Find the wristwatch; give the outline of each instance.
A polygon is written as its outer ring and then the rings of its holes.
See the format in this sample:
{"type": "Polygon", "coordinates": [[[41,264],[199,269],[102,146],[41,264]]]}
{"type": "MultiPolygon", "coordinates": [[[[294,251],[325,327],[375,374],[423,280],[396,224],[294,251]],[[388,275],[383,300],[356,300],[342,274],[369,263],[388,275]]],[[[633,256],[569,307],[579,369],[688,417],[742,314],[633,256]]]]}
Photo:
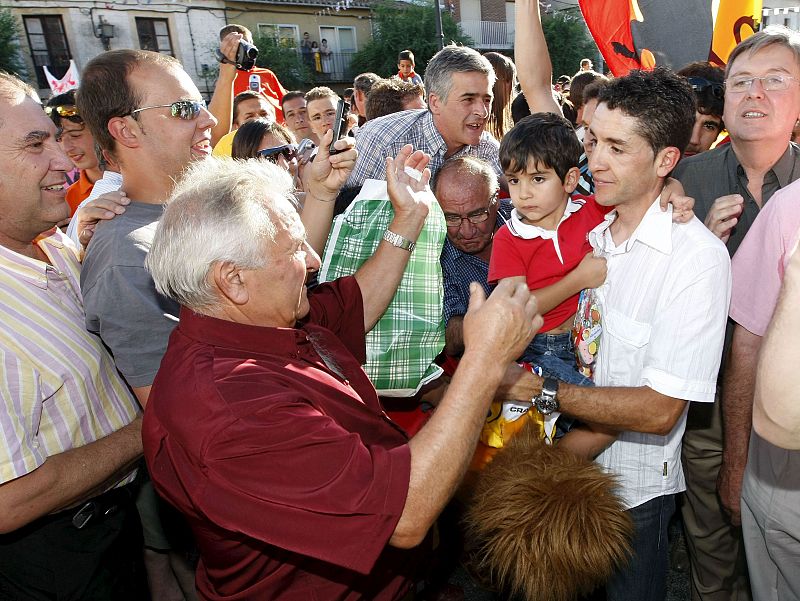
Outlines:
{"type": "Polygon", "coordinates": [[[549,415],[555,411],[558,411],[560,406],[557,396],[559,382],[556,378],[545,377],[543,381],[541,393],[533,398],[532,401],[538,411],[543,415],[549,415]]]}
{"type": "Polygon", "coordinates": [[[416,243],[386,228],[383,235],[383,240],[394,246],[410,252],[414,250],[416,243]]]}

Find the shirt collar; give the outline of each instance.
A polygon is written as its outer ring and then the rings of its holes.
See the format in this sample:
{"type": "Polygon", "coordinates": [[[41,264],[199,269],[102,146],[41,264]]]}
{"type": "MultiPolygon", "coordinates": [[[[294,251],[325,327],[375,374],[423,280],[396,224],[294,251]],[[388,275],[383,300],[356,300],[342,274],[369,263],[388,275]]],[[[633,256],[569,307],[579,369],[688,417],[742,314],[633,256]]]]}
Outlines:
{"type": "Polygon", "coordinates": [[[520,213],[516,208],[512,209],[510,220],[508,224],[509,229],[514,236],[525,239],[534,239],[540,237],[544,239],[556,239],[558,229],[563,222],[571,215],[580,210],[585,204],[585,200],[575,199],[577,200],[569,199],[565,207],[564,212],[555,230],[549,230],[535,225],[523,223],[520,213]]]}
{"type": "Polygon", "coordinates": [[[230,321],[196,313],[185,307],[181,307],[178,328],[185,335],[195,340],[214,346],[252,353],[258,355],[270,354],[288,357],[296,353],[298,346],[309,343],[306,332],[300,328],[263,327],[230,321]]]}
{"type": "MultiPolygon", "coordinates": [[[[774,165],[770,169],[774,174],[781,188],[786,186],[792,182],[797,171],[798,167],[797,163],[800,158],[800,146],[790,141],[785,151],[774,165]]],[[[727,157],[730,161],[730,169],[733,176],[746,175],[744,169],[734,151],[732,145],[726,145],[727,153],[727,157]]]]}
{"type": "MultiPolygon", "coordinates": [[[[56,268],[43,261],[25,256],[0,245],[0,268],[16,277],[44,290],[48,289],[48,272],[53,272],[56,268]]],[[[53,253],[49,251],[51,247],[60,250],[65,246],[60,238],[62,234],[54,228],[36,238],[33,242],[53,261],[53,253]]]]}
{"type": "Polygon", "coordinates": [[[436,127],[433,120],[433,116],[430,110],[426,110],[422,120],[422,125],[423,137],[429,141],[433,154],[437,154],[441,153],[443,157],[446,153],[447,149],[445,141],[441,134],[436,127]]]}
{"type": "Polygon", "coordinates": [[[637,240],[642,243],[662,253],[669,255],[672,251],[672,208],[670,204],[665,212],[660,209],[660,195],[648,209],[639,224],[629,238],[619,246],[614,244],[609,228],[617,216],[617,210],[612,211],[605,216],[604,221],[592,230],[589,234],[589,241],[593,248],[605,252],[625,253],[630,251],[637,240]]]}

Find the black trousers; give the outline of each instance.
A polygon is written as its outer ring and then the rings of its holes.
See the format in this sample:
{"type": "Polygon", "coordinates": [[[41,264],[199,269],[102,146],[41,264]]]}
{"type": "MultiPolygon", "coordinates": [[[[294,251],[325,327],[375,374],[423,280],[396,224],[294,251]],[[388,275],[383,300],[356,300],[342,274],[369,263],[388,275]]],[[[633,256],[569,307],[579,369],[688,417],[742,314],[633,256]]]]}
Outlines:
{"type": "Polygon", "coordinates": [[[130,491],[122,490],[104,494],[97,498],[97,506],[102,508],[80,529],[72,522],[79,508],[43,517],[9,534],[0,535],[0,601],[73,601],[139,601],[147,598],[146,578],[142,562],[142,537],[140,521],[130,491]]]}

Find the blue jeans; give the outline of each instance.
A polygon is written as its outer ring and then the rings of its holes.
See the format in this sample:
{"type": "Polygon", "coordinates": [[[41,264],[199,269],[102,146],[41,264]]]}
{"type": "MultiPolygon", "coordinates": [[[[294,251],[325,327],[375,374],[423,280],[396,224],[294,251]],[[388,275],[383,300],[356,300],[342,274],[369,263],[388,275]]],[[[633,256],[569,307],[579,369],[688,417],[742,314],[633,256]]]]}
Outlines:
{"type": "Polygon", "coordinates": [[[542,334],[536,335],[523,354],[521,360],[541,367],[543,374],[567,383],[583,386],[594,386],[593,382],[577,371],[575,355],[570,332],[559,334],[542,334]]]}
{"type": "MultiPolygon", "coordinates": [[[[536,335],[523,354],[521,360],[540,367],[544,375],[555,378],[561,381],[582,386],[594,386],[593,381],[587,378],[577,371],[575,355],[570,332],[559,334],[542,334],[536,335]]],[[[557,419],[555,439],[559,439],[571,429],[575,422],[573,418],[562,415],[557,419]]]]}
{"type": "Polygon", "coordinates": [[[629,564],[612,576],[606,587],[608,601],[664,601],[666,594],[666,581],[669,564],[669,543],[667,534],[669,521],[675,510],[675,494],[658,497],[629,510],[634,526],[632,545],[633,553],[629,564]]]}

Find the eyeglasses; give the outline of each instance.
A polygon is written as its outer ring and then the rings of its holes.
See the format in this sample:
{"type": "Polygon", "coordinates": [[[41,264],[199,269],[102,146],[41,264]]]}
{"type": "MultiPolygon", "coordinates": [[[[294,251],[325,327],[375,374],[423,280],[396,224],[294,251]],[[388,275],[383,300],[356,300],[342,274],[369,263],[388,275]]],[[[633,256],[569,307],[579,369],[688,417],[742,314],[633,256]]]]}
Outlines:
{"type": "Polygon", "coordinates": [[[65,118],[75,123],[82,124],[83,120],[80,115],[76,106],[72,105],[61,105],[57,106],[48,106],[44,107],[45,114],[54,121],[58,125],[60,118],[65,118]]]}
{"type": "Polygon", "coordinates": [[[475,211],[472,212],[465,216],[455,215],[445,215],[445,223],[448,228],[460,228],[465,219],[474,225],[478,225],[488,220],[490,212],[490,207],[496,202],[497,193],[494,193],[490,198],[489,203],[487,208],[475,211]]]}
{"type": "Polygon", "coordinates": [[[196,118],[199,114],[201,110],[206,108],[205,101],[180,100],[170,104],[149,106],[133,110],[130,114],[132,116],[142,111],[157,108],[170,108],[171,116],[184,120],[191,120],[196,118]]]}
{"type": "Polygon", "coordinates": [[[293,144],[287,144],[281,146],[273,147],[260,150],[257,152],[257,156],[268,160],[274,163],[277,163],[280,156],[283,156],[286,161],[290,162],[297,157],[297,146],[293,144]]]}
{"type": "Polygon", "coordinates": [[[768,91],[778,91],[787,90],[791,84],[798,80],[790,75],[774,74],[762,77],[742,76],[733,77],[726,80],[726,89],[731,92],[736,93],[742,93],[750,91],[752,85],[756,80],[760,81],[763,90],[768,91]]]}
{"type": "Polygon", "coordinates": [[[687,80],[694,92],[699,94],[708,89],[712,96],[720,100],[724,99],[725,86],[721,83],[713,82],[701,77],[688,77],[687,80]]]}

